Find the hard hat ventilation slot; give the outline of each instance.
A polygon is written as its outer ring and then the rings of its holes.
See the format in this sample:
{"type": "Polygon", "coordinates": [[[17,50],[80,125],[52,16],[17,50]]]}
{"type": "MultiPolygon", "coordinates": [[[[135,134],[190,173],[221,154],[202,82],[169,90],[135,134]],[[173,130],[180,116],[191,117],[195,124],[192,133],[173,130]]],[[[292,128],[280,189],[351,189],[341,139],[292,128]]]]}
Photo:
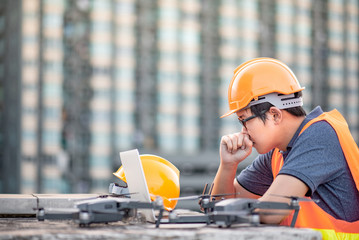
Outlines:
{"type": "Polygon", "coordinates": [[[251,101],[247,107],[250,107],[261,103],[268,102],[280,109],[284,109],[289,108],[301,106],[303,105],[302,98],[300,97],[296,97],[294,93],[287,95],[282,94],[278,93],[271,93],[259,97],[257,101],[253,100],[251,101]]]}
{"type": "Polygon", "coordinates": [[[251,100],[251,104],[253,102],[259,101],[265,99],[265,97],[264,96],[260,96],[258,97],[257,97],[251,100]]]}

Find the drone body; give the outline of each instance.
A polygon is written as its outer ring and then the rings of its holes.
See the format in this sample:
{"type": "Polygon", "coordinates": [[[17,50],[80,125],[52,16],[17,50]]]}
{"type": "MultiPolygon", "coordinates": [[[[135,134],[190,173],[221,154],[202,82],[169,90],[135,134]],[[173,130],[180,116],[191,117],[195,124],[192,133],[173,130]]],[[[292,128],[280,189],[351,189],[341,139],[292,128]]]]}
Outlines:
{"type": "Polygon", "coordinates": [[[252,199],[247,199],[233,198],[231,199],[226,199],[219,202],[215,205],[213,211],[208,214],[211,221],[215,223],[218,227],[229,227],[233,224],[247,223],[255,226],[259,224],[259,215],[253,211],[255,210],[254,205],[258,200],[252,199]]]}
{"type": "Polygon", "coordinates": [[[120,198],[118,199],[114,198],[112,199],[98,199],[82,202],[77,204],[77,208],[79,209],[79,222],[80,226],[87,226],[92,223],[96,223],[113,222],[121,221],[132,216],[134,216],[135,212],[135,208],[131,208],[131,204],[129,199],[124,199],[120,198]]]}
{"type": "Polygon", "coordinates": [[[294,215],[292,225],[293,227],[299,210],[299,205],[297,200],[293,199],[290,204],[282,202],[270,202],[260,201],[255,199],[241,198],[232,198],[223,200],[215,204],[213,211],[208,214],[212,222],[221,227],[229,227],[233,224],[247,223],[255,226],[260,224],[260,214],[281,214],[276,210],[294,210],[294,215]],[[270,210],[272,212],[267,212],[270,210]]]}

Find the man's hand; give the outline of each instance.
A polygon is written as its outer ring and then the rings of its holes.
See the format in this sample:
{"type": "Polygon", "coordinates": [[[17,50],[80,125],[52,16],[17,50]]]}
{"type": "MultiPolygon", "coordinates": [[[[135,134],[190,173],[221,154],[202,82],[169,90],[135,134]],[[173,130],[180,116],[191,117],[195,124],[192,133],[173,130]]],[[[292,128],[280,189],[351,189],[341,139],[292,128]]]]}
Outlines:
{"type": "Polygon", "coordinates": [[[242,130],[241,132],[223,136],[221,140],[220,147],[220,156],[221,160],[216,176],[214,180],[214,185],[213,189],[212,194],[217,194],[240,193],[242,198],[244,196],[249,196],[249,192],[243,188],[240,188],[239,185],[235,179],[238,164],[246,158],[252,151],[253,142],[250,140],[249,135],[242,130]]]}
{"type": "Polygon", "coordinates": [[[236,166],[247,157],[251,154],[252,150],[253,143],[249,138],[248,134],[242,132],[226,135],[222,137],[220,145],[220,151],[221,163],[228,166],[236,166]]]}

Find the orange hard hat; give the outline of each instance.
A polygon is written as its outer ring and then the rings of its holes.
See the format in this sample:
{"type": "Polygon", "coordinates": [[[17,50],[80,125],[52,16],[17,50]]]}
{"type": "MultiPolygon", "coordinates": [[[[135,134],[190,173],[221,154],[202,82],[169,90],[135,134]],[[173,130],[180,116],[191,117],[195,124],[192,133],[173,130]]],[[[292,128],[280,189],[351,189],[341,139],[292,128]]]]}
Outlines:
{"type": "Polygon", "coordinates": [[[245,62],[235,69],[234,74],[228,89],[228,93],[229,111],[221,117],[226,117],[242,109],[246,108],[253,99],[257,101],[260,96],[275,93],[287,95],[304,90],[300,85],[296,77],[288,66],[278,60],[271,58],[257,58],[245,62]]]}
{"type": "MultiPolygon", "coordinates": [[[[177,204],[177,200],[168,200],[174,198],[178,198],[180,194],[180,184],[179,180],[180,174],[179,170],[171,163],[167,160],[158,156],[154,155],[145,154],[140,156],[141,161],[149,191],[151,200],[154,201],[157,195],[163,197],[164,208],[169,211],[173,210],[177,204]]],[[[125,182],[127,183],[123,167],[122,166],[113,174],[125,182]]]]}

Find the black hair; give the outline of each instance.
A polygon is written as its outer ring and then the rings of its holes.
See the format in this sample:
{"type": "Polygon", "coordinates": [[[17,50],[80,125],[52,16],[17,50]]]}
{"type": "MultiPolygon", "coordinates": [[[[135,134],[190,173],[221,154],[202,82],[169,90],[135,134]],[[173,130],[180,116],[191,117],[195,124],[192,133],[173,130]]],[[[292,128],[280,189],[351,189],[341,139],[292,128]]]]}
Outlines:
{"type": "MultiPolygon", "coordinates": [[[[251,111],[254,115],[257,115],[264,123],[266,119],[266,115],[262,112],[270,111],[268,110],[275,105],[270,104],[272,103],[265,102],[265,103],[258,104],[250,107],[251,111]]],[[[292,115],[297,117],[306,116],[306,113],[302,106],[298,106],[300,107],[295,107],[284,109],[282,109],[286,111],[292,115]]],[[[302,96],[302,92],[297,92],[296,94],[295,92],[295,97],[300,97],[302,96]]]]}

